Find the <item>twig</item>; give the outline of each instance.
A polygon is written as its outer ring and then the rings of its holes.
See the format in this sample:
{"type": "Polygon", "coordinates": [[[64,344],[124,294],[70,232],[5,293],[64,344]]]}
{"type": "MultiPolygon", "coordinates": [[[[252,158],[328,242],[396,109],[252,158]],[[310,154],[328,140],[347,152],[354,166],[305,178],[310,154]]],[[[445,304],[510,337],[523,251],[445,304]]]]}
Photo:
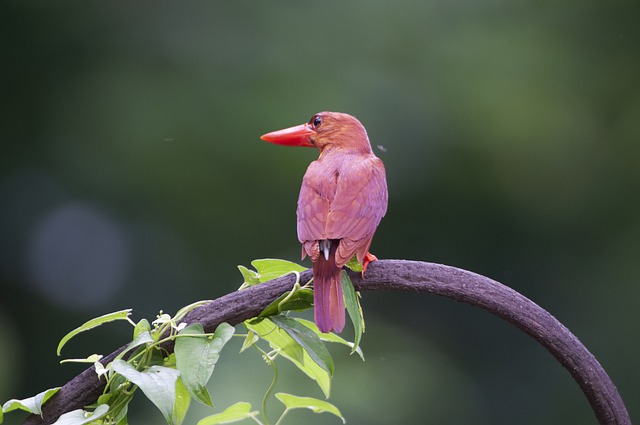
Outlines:
{"type": "MultiPolygon", "coordinates": [[[[596,359],[571,332],[546,311],[519,293],[489,278],[464,270],[438,264],[400,260],[379,260],[370,264],[364,280],[355,272],[351,276],[356,289],[360,291],[404,291],[425,292],[443,296],[479,307],[506,320],[533,337],[551,353],[572,375],[589,401],[598,420],[601,425],[631,425],[626,408],[614,384],[596,359]]],[[[295,276],[289,275],[268,282],[226,295],[194,310],[184,318],[187,323],[201,323],[206,332],[213,332],[220,323],[225,322],[235,325],[256,316],[276,298],[292,287],[296,280],[295,276]]],[[[40,425],[53,423],[61,414],[93,403],[104,389],[104,380],[99,381],[93,368],[89,368],[63,386],[60,391],[43,406],[43,417],[31,415],[24,425],[40,425]]],[[[305,282],[311,278],[311,271],[301,272],[300,281],[305,282]]],[[[122,348],[103,359],[103,363],[109,363],[122,348]]],[[[172,352],[174,347],[167,345],[165,349],[172,352]]]]}

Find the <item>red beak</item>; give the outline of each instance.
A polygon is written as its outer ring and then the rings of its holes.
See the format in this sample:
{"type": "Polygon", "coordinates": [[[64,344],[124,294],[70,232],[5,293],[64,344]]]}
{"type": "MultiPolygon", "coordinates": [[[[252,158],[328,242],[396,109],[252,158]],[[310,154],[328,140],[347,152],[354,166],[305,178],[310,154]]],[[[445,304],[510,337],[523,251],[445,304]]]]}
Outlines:
{"type": "Polygon", "coordinates": [[[310,140],[310,138],[315,132],[309,123],[300,125],[272,132],[262,135],[260,138],[265,141],[276,144],[287,146],[295,146],[314,147],[310,140]]]}

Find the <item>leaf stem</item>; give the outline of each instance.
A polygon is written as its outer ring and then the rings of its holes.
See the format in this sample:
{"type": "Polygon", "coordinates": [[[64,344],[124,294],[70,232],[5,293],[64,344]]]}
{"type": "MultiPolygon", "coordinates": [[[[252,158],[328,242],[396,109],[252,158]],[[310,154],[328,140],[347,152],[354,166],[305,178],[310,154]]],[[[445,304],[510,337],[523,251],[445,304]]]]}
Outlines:
{"type": "Polygon", "coordinates": [[[278,420],[275,425],[280,425],[283,419],[288,412],[289,410],[287,407],[283,412],[278,420]]]}
{"type": "Polygon", "coordinates": [[[274,375],[271,383],[267,389],[263,397],[261,406],[262,410],[262,416],[264,421],[264,425],[269,425],[267,414],[267,402],[269,397],[273,391],[277,382],[278,374],[278,370],[274,360],[269,354],[256,345],[254,346],[263,356],[267,362],[273,369],[274,375]]]}
{"type": "Polygon", "coordinates": [[[252,415],[249,417],[254,420],[258,425],[264,425],[256,416],[252,415]]]}

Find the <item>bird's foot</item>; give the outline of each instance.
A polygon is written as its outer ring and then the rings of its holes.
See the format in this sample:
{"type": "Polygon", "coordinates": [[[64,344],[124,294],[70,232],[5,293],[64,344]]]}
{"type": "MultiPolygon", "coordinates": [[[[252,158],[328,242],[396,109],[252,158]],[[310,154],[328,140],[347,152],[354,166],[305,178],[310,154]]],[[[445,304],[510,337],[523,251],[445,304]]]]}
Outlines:
{"type": "Polygon", "coordinates": [[[362,272],[361,273],[361,274],[363,278],[366,271],[368,264],[374,261],[378,260],[378,258],[374,255],[369,252],[367,252],[363,260],[362,272]]]}

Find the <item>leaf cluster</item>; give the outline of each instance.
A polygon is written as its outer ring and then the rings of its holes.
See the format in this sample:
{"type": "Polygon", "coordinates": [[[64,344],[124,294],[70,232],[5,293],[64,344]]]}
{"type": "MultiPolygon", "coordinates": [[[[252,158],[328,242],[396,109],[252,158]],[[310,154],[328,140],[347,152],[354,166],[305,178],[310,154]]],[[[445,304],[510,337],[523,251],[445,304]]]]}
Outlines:
{"type": "MultiPolygon", "coordinates": [[[[213,402],[206,386],[212,375],[222,349],[233,336],[245,337],[240,353],[251,348],[257,350],[274,372],[274,378],[264,395],[262,403],[262,415],[247,402],[237,402],[221,412],[202,418],[197,425],[211,425],[229,423],[249,419],[261,425],[268,425],[267,406],[278,377],[277,358],[281,357],[291,362],[307,376],[316,382],[326,397],[330,396],[330,384],[334,371],[334,362],[324,343],[329,342],[345,345],[364,359],[358,344],[365,327],[358,297],[347,274],[343,274],[343,285],[347,309],[354,325],[355,337],[353,344],[333,333],[321,333],[313,322],[291,316],[291,312],[304,310],[313,306],[313,293],[310,283],[300,284],[299,277],[304,267],[284,260],[265,259],[252,261],[253,270],[242,266],[238,267],[244,279],[241,289],[292,273],[299,278],[292,290],[279,297],[256,317],[243,323],[246,333],[237,335],[234,327],[226,323],[220,324],[213,333],[206,333],[200,323],[187,324],[184,319],[189,312],[208,301],[202,301],[186,306],[172,316],[161,311],[151,323],[146,319],[132,322],[130,308],[91,319],[62,338],[57,348],[58,356],[66,344],[78,334],[113,321],[128,321],[133,327],[132,340],[114,360],[107,364],[101,364],[102,355],[94,354],[82,359],[67,359],[60,362],[92,363],[96,374],[106,382],[103,393],[94,404],[62,415],[53,425],[126,425],[129,404],[138,389],[157,407],[169,425],[182,425],[192,399],[213,408],[213,402]],[[170,352],[163,348],[169,342],[173,342],[174,350],[170,352]]],[[[279,392],[273,396],[285,406],[275,424],[280,425],[288,412],[294,409],[305,408],[317,413],[328,412],[344,420],[338,408],[326,401],[279,392]]],[[[60,389],[53,388],[26,399],[6,401],[0,410],[0,424],[5,413],[15,410],[23,410],[36,415],[42,415],[42,405],[60,389]]]]}

